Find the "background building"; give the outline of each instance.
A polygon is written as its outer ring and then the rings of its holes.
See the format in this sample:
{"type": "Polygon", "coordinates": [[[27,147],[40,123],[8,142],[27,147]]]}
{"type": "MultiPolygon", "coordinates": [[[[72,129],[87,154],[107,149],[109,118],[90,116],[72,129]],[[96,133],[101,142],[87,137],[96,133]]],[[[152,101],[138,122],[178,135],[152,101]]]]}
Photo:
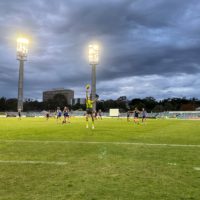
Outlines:
{"type": "Polygon", "coordinates": [[[86,99],[84,98],[74,98],[73,101],[73,105],[80,104],[80,105],[84,105],[86,103],[86,99]]]}
{"type": "Polygon", "coordinates": [[[74,91],[69,89],[59,88],[57,89],[53,89],[48,91],[44,91],[43,94],[43,100],[44,102],[50,100],[59,100],[59,98],[61,99],[65,98],[67,102],[68,105],[72,105],[72,102],[74,98],[74,91]]]}

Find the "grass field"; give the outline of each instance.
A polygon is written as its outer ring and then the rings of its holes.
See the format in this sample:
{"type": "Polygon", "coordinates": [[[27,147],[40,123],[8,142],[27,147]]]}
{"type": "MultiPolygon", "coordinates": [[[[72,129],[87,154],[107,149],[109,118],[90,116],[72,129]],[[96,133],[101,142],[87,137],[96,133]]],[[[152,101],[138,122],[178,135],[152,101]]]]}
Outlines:
{"type": "Polygon", "coordinates": [[[68,199],[73,200],[200,200],[200,121],[178,120],[149,120],[146,125],[136,125],[132,123],[127,123],[125,119],[106,119],[96,121],[95,126],[95,130],[86,129],[84,119],[72,119],[70,124],[63,125],[57,124],[55,120],[45,121],[45,119],[33,118],[27,118],[20,120],[13,118],[1,119],[0,120],[0,200],[64,200],[68,199]]]}

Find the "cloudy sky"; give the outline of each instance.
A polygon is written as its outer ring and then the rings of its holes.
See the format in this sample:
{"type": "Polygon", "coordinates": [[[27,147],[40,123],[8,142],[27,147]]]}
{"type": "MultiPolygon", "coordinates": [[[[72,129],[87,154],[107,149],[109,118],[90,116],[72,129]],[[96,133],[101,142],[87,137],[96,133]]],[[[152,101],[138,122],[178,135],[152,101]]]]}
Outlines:
{"type": "Polygon", "coordinates": [[[87,54],[87,47],[90,42],[98,42],[101,46],[100,62],[97,68],[97,91],[101,99],[116,98],[125,94],[129,99],[152,96],[158,99],[174,97],[193,97],[200,98],[200,0],[194,0],[14,0],[0,0],[0,95],[8,98],[17,96],[18,70],[19,64],[16,58],[16,37],[21,36],[27,36],[30,40],[28,60],[25,64],[25,98],[41,99],[43,90],[63,87],[75,90],[75,97],[83,97],[86,83],[90,83],[91,75],[91,67],[88,63],[87,54]]]}

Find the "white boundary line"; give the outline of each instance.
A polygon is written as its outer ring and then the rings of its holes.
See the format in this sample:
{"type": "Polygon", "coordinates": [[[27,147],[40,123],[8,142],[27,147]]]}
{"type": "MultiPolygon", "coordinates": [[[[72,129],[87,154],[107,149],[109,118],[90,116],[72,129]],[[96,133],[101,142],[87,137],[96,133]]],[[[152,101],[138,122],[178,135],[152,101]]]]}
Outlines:
{"type": "Polygon", "coordinates": [[[15,160],[0,160],[0,165],[1,163],[10,164],[38,164],[53,165],[65,165],[68,163],[66,162],[61,162],[51,161],[53,162],[49,161],[29,161],[21,160],[23,161],[15,160]]]}
{"type": "Polygon", "coordinates": [[[130,145],[147,146],[159,146],[176,147],[195,147],[200,148],[200,145],[198,144],[170,144],[160,143],[162,144],[156,143],[144,143],[120,142],[104,142],[86,141],[63,141],[57,140],[59,141],[54,140],[50,141],[42,140],[0,140],[0,143],[37,143],[48,144],[52,143],[63,144],[104,144],[121,145],[130,145]]]}

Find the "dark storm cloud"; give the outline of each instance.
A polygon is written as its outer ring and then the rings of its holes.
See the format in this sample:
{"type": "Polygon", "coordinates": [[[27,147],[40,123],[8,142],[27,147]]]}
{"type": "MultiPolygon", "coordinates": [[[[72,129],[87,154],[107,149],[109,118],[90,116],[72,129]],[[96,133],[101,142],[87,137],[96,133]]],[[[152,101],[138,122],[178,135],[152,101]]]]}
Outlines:
{"type": "Polygon", "coordinates": [[[41,95],[42,91],[51,88],[62,87],[75,89],[76,96],[80,96],[84,95],[84,85],[89,82],[91,69],[86,58],[86,50],[87,46],[90,41],[98,41],[102,46],[100,63],[97,69],[97,74],[98,82],[97,86],[98,92],[103,98],[117,97],[117,95],[126,95],[130,97],[137,97],[154,96],[158,98],[175,96],[179,96],[183,93],[189,97],[200,97],[199,95],[194,92],[200,86],[200,82],[195,82],[200,72],[200,41],[199,37],[200,31],[200,2],[196,0],[105,0],[98,1],[90,0],[81,1],[83,0],[28,0],[8,1],[2,0],[0,5],[0,95],[11,97],[16,96],[17,91],[18,69],[18,64],[15,58],[15,37],[21,33],[30,36],[31,40],[28,60],[25,64],[25,96],[28,97],[41,99],[41,95]],[[171,85],[172,81],[176,86],[176,80],[180,80],[176,88],[171,85]],[[129,82],[126,88],[126,80],[129,82]]]}

